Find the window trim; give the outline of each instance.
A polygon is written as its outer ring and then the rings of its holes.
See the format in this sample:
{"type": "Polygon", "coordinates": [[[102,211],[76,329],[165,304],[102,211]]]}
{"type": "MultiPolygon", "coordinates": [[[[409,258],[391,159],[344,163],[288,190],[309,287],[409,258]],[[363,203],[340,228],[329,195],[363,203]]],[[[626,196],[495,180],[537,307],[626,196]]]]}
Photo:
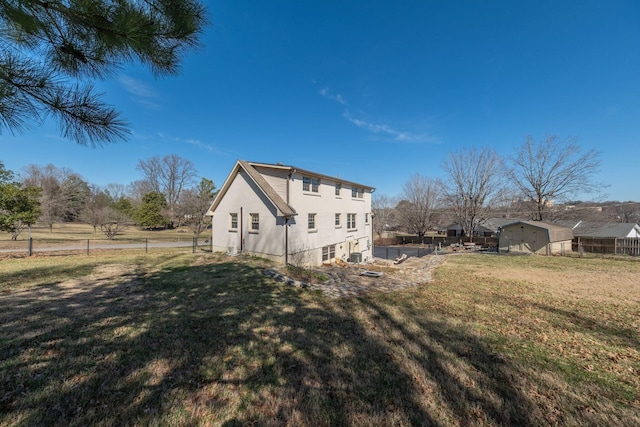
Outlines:
{"type": "Polygon", "coordinates": [[[316,213],[308,213],[308,231],[311,232],[316,232],[317,230],[317,223],[316,219],[317,215],[316,213]]]}
{"type": "Polygon", "coordinates": [[[249,232],[252,233],[258,233],[260,230],[260,226],[259,213],[250,213],[250,223],[249,232]]]}
{"type": "Polygon", "coordinates": [[[319,194],[319,189],[321,180],[318,178],[313,177],[309,176],[303,176],[302,181],[303,188],[303,192],[319,194]]]}
{"type": "Polygon", "coordinates": [[[322,247],[322,262],[331,262],[334,258],[335,260],[335,249],[336,245],[330,245],[322,247]]]}
{"type": "Polygon", "coordinates": [[[342,228],[341,215],[341,213],[335,213],[334,222],[335,227],[338,228],[342,228]]]}
{"type": "Polygon", "coordinates": [[[238,213],[236,212],[230,212],[229,215],[229,230],[234,232],[238,230],[238,213]],[[235,227],[234,225],[235,222],[235,227]]]}
{"type": "Polygon", "coordinates": [[[357,230],[357,214],[355,213],[348,213],[347,216],[347,230],[352,231],[357,230]]]}

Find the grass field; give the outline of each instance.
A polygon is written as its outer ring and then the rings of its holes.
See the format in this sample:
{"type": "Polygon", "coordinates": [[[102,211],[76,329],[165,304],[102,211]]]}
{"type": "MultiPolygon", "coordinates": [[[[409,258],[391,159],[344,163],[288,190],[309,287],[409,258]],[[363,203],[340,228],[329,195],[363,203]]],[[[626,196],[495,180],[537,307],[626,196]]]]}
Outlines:
{"type": "MultiPolygon", "coordinates": [[[[51,250],[56,248],[73,246],[83,248],[75,251],[67,251],[62,253],[77,255],[87,253],[85,247],[90,246],[93,253],[97,246],[131,244],[150,244],[166,242],[180,242],[187,243],[192,242],[193,232],[187,227],[181,227],[169,230],[145,230],[135,226],[131,226],[110,240],[98,229],[96,233],[91,225],[78,223],[61,223],[54,225],[52,230],[45,226],[40,224],[32,227],[30,234],[33,240],[33,250],[37,252],[51,250]]],[[[15,256],[27,256],[29,234],[26,230],[18,236],[17,241],[12,241],[9,233],[0,234],[0,257],[15,256]],[[12,255],[7,255],[7,251],[12,251],[12,255]]],[[[199,236],[199,246],[208,247],[207,243],[211,236],[210,230],[206,230],[199,236]]]]}
{"type": "MultiPolygon", "coordinates": [[[[56,240],[75,240],[98,239],[106,239],[105,235],[101,232],[98,226],[96,233],[91,225],[80,223],[60,223],[54,225],[51,231],[45,224],[37,224],[31,227],[31,237],[35,240],[41,241],[56,240]]],[[[138,239],[153,238],[158,239],[191,238],[192,234],[191,230],[187,227],[181,227],[173,229],[159,230],[145,230],[133,225],[128,227],[121,233],[116,236],[116,239],[138,239]]],[[[26,241],[29,235],[26,229],[18,237],[18,241],[26,241]]],[[[0,240],[10,240],[11,237],[9,233],[0,234],[0,240]]],[[[202,235],[203,237],[209,234],[205,231],[202,235]]]]}
{"type": "Polygon", "coordinates": [[[435,272],[435,281],[409,290],[345,299],[328,299],[322,294],[284,285],[264,276],[265,260],[209,254],[122,254],[98,256],[0,260],[0,425],[155,425],[159,426],[328,425],[524,425],[640,425],[640,261],[485,255],[450,256],[435,272]]]}

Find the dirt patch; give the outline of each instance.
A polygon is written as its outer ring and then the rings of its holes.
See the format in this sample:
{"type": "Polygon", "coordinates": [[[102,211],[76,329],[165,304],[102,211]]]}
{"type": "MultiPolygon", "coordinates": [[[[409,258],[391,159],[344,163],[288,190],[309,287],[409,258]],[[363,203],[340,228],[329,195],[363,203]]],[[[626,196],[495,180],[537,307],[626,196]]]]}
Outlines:
{"type": "Polygon", "coordinates": [[[419,258],[415,257],[410,257],[401,264],[395,265],[391,260],[375,259],[373,263],[341,266],[334,264],[317,268],[316,272],[330,279],[322,283],[316,283],[304,285],[311,289],[320,290],[332,298],[356,296],[371,292],[390,292],[416,286],[431,281],[431,272],[447,257],[440,255],[433,255],[419,258]],[[383,273],[381,277],[373,277],[361,275],[365,271],[371,271],[383,273]]]}

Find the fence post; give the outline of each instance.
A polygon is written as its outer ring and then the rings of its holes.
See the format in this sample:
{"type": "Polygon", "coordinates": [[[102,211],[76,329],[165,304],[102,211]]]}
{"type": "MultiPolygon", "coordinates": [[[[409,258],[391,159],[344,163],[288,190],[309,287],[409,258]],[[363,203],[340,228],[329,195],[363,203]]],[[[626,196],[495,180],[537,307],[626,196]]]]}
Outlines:
{"type": "Polygon", "coordinates": [[[578,237],[578,249],[579,257],[582,258],[583,256],[583,251],[582,242],[580,237],[578,237]]]}
{"type": "Polygon", "coordinates": [[[90,242],[88,238],[87,241],[87,247],[86,254],[89,255],[89,247],[90,243],[88,242],[90,242]]]}
{"type": "Polygon", "coordinates": [[[193,237],[192,240],[192,253],[196,253],[197,238],[195,237],[193,237]]]}
{"type": "Polygon", "coordinates": [[[145,238],[145,253],[148,253],[148,238],[145,238]]]}
{"type": "Polygon", "coordinates": [[[28,244],[28,256],[32,256],[33,250],[33,238],[31,237],[29,237],[28,244]]]}

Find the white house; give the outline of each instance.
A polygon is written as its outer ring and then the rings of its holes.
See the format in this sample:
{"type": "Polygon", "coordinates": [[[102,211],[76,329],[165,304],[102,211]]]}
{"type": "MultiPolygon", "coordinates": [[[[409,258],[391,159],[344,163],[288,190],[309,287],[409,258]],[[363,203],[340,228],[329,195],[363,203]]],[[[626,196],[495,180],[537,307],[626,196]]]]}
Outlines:
{"type": "Polygon", "coordinates": [[[231,253],[244,252],[286,263],[291,262],[302,253],[310,266],[333,262],[337,259],[359,261],[366,261],[372,259],[372,234],[371,195],[375,188],[291,166],[250,162],[239,159],[231,171],[209,209],[208,215],[212,216],[212,246],[214,251],[231,253]]]}
{"type": "Polygon", "coordinates": [[[608,238],[640,238],[640,226],[635,223],[618,223],[596,222],[574,221],[572,225],[569,221],[558,221],[559,224],[570,226],[572,228],[575,237],[608,238]]]}

